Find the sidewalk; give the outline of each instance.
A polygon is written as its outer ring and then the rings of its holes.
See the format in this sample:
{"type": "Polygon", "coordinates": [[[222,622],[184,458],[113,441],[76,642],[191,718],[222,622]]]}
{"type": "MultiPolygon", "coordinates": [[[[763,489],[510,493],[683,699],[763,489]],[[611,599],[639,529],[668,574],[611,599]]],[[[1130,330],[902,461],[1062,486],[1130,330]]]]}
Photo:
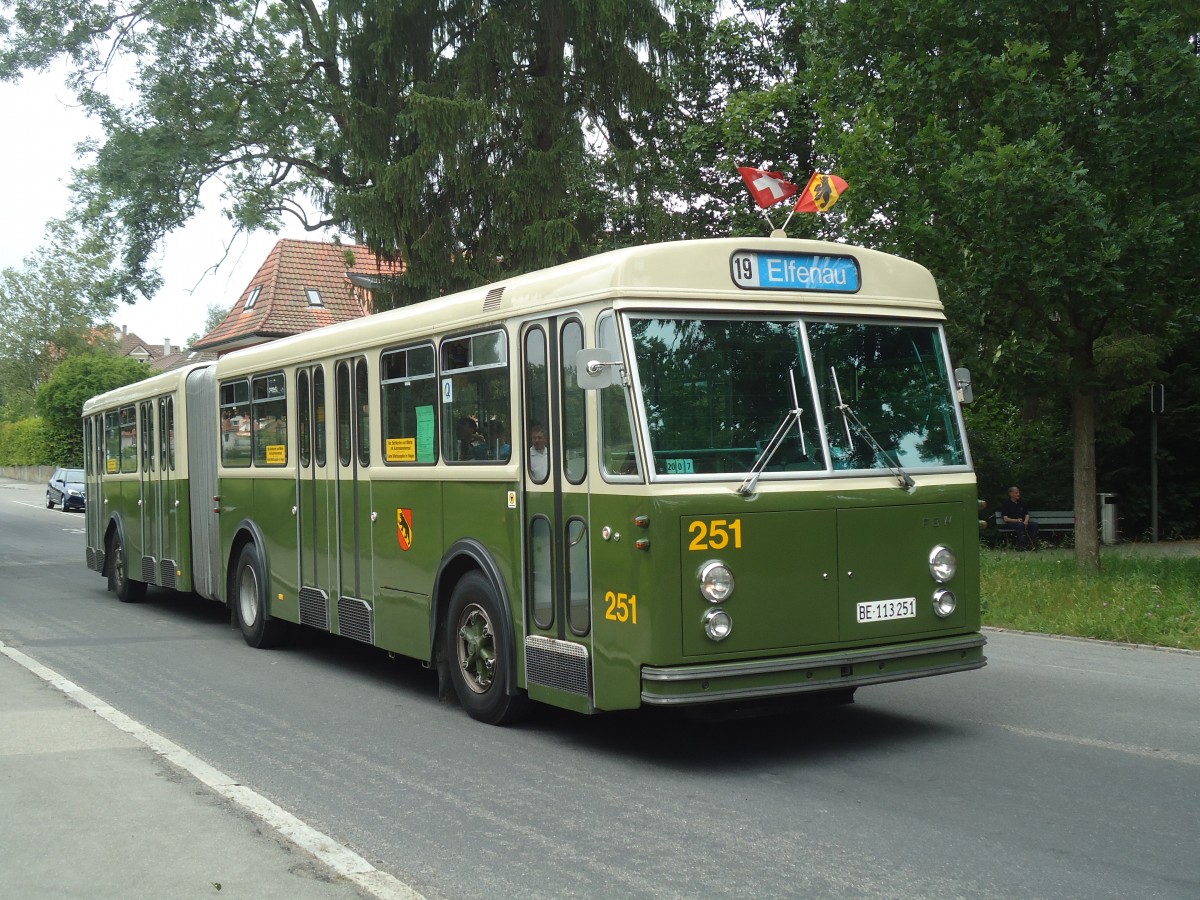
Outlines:
{"type": "Polygon", "coordinates": [[[0,645],[0,828],[0,882],[4,896],[14,898],[121,898],[243,898],[293,900],[336,898],[343,900],[392,894],[356,888],[352,878],[343,877],[254,816],[168,761],[146,743],[68,697],[69,682],[56,686],[27,667],[33,662],[18,650],[0,645]]]}

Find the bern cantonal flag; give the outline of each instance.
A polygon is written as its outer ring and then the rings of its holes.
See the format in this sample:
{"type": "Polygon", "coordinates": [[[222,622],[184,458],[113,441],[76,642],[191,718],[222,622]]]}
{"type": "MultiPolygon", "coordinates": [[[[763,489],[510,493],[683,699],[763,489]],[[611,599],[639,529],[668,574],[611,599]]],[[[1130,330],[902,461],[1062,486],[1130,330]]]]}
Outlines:
{"type": "Polygon", "coordinates": [[[842,194],[848,187],[848,183],[836,175],[819,173],[814,173],[800,195],[792,212],[808,213],[826,212],[834,206],[842,194]]]}
{"type": "Polygon", "coordinates": [[[784,179],[780,172],[767,171],[751,167],[737,167],[758,206],[764,209],[788,198],[797,193],[798,186],[784,179]]]}

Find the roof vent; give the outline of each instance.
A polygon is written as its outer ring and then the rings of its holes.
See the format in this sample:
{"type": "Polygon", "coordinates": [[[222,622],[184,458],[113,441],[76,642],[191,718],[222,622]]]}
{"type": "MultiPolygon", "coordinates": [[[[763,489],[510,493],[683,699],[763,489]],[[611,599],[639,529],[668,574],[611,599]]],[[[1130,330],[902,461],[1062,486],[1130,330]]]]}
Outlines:
{"type": "Polygon", "coordinates": [[[489,291],[486,296],[483,305],[483,312],[490,312],[499,309],[504,291],[504,287],[497,287],[489,291]]]}

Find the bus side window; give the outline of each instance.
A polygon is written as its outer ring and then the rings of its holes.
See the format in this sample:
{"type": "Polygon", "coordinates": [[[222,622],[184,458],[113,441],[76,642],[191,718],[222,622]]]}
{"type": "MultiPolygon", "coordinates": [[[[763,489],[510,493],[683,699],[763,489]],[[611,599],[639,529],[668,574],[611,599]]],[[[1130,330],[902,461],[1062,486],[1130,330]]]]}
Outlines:
{"type": "Polygon", "coordinates": [[[132,473],[137,471],[138,461],[138,436],[136,408],[131,405],[119,409],[119,449],[120,469],[121,473],[132,473]]]}
{"type": "MultiPolygon", "coordinates": [[[[631,476],[640,476],[640,466],[633,438],[632,423],[629,395],[630,390],[620,378],[614,378],[613,383],[599,391],[601,443],[601,462],[606,475],[631,476]]],[[[614,360],[624,358],[618,339],[614,314],[610,312],[603,315],[598,324],[598,346],[612,351],[614,360]]]]}
{"type": "Polygon", "coordinates": [[[586,391],[579,387],[575,371],[576,356],[583,347],[583,328],[578,320],[570,320],[563,325],[561,333],[562,405],[562,429],[563,441],[562,454],[563,470],[568,481],[573,484],[580,484],[585,480],[587,464],[585,408],[586,391]]]}
{"type": "Polygon", "coordinates": [[[434,350],[431,344],[407,349],[386,352],[381,356],[382,440],[383,458],[386,464],[428,464],[436,461],[436,427],[437,385],[434,350]]]}
{"type": "Polygon", "coordinates": [[[452,463],[493,461],[506,462],[511,456],[511,441],[508,429],[511,413],[507,336],[501,329],[443,341],[441,348],[441,381],[442,449],[445,460],[452,463]]]}

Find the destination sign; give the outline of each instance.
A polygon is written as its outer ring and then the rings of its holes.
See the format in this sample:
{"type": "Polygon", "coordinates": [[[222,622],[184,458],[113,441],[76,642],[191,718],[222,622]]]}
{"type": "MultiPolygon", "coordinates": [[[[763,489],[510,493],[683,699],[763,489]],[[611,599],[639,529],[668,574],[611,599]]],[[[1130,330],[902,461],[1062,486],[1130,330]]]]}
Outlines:
{"type": "Polygon", "coordinates": [[[781,252],[741,251],[732,254],[731,271],[734,283],[743,288],[777,290],[852,293],[860,289],[860,276],[857,262],[853,257],[781,252]]]}

